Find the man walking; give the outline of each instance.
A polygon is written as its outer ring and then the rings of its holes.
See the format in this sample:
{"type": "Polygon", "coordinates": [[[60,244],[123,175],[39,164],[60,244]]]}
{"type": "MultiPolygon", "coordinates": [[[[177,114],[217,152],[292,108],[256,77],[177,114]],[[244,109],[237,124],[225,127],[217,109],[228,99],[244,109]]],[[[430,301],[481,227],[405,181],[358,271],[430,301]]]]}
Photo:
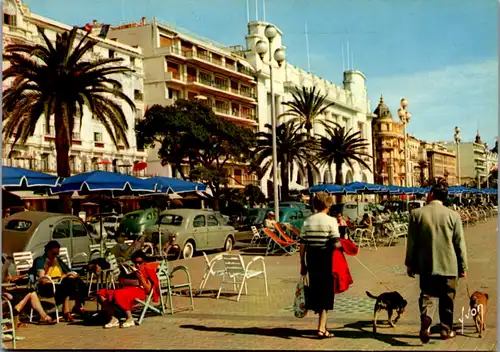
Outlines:
{"type": "Polygon", "coordinates": [[[448,190],[444,181],[433,186],[428,196],[428,205],[424,207],[413,210],[410,218],[405,265],[409,276],[419,275],[421,292],[419,302],[421,317],[420,339],[424,343],[428,343],[430,336],[431,317],[433,313],[433,297],[439,298],[439,316],[441,324],[441,338],[446,339],[456,337],[453,328],[453,320],[454,302],[458,278],[465,278],[467,269],[466,247],[462,223],[458,213],[445,207],[442,203],[447,199],[448,190]]]}

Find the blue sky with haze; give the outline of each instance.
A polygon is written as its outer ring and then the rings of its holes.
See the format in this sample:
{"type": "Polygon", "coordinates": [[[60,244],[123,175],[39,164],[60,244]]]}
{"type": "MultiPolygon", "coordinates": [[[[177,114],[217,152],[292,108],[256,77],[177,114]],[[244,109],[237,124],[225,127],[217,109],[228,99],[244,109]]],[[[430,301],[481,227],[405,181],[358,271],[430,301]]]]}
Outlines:
{"type": "MultiPolygon", "coordinates": [[[[308,25],[311,72],[340,85],[342,80],[342,45],[348,41],[354,56],[354,68],[366,74],[368,93],[374,111],[381,93],[396,118],[400,97],[407,97],[412,118],[408,131],[418,138],[433,141],[452,139],[454,125],[461,126],[463,141],[472,141],[479,126],[482,138],[491,148],[498,133],[498,2],[492,0],[266,0],[266,20],[276,25],[283,31],[288,61],[307,70],[305,21],[308,25]]],[[[245,0],[88,0],[84,1],[64,0],[25,0],[33,12],[69,24],[83,25],[95,19],[102,23],[117,24],[124,21],[139,21],[142,16],[155,17],[227,45],[244,44],[247,14],[245,0]]],[[[250,0],[250,20],[255,20],[255,0],[250,0]]],[[[259,0],[259,19],[262,20],[262,0],[259,0]]]]}

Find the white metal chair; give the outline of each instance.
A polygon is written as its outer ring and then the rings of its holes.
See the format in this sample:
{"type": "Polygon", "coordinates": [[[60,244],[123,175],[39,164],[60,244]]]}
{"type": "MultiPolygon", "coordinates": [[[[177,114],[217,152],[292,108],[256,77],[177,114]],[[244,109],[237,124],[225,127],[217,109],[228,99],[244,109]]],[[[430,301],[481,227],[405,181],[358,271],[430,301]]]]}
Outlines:
{"type": "Polygon", "coordinates": [[[376,229],[372,227],[371,229],[365,228],[367,229],[358,229],[361,230],[360,235],[359,244],[358,242],[358,247],[362,247],[363,242],[367,243],[369,249],[371,250],[371,243],[374,247],[376,251],[377,249],[376,240],[374,234],[375,230],[376,229]]]}
{"type": "MultiPolygon", "coordinates": [[[[59,323],[59,314],[58,305],[56,301],[56,282],[49,276],[43,276],[41,277],[34,280],[36,280],[35,285],[35,291],[38,292],[37,289],[40,280],[46,280],[52,287],[52,292],[53,296],[49,298],[54,298],[54,302],[56,317],[56,323],[59,323]]],[[[34,310],[35,309],[31,308],[30,315],[30,322],[32,322],[34,310]]],[[[44,298],[48,298],[50,297],[46,297],[44,298]]]]}
{"type": "Polygon", "coordinates": [[[198,291],[198,295],[201,294],[210,276],[223,276],[223,275],[225,271],[224,269],[220,270],[221,269],[217,270],[214,269],[217,264],[218,263],[222,261],[222,254],[220,254],[215,257],[211,260],[209,260],[209,259],[205,252],[203,252],[204,257],[206,265],[205,271],[201,281],[200,286],[198,291]]]}
{"type": "Polygon", "coordinates": [[[23,274],[30,270],[33,265],[33,254],[30,252],[15,252],[17,253],[13,253],[13,256],[16,274],[18,276],[23,274]]]}
{"type": "Polygon", "coordinates": [[[251,226],[251,230],[253,235],[251,240],[250,244],[255,244],[259,242],[261,238],[260,232],[257,228],[256,226],[251,226]]]}
{"type": "Polygon", "coordinates": [[[224,284],[232,284],[236,292],[237,285],[239,288],[237,300],[238,302],[239,300],[244,286],[245,288],[245,294],[247,294],[247,280],[251,278],[260,277],[264,277],[266,296],[268,296],[268,292],[267,275],[265,265],[264,257],[260,256],[254,257],[246,266],[241,255],[237,254],[223,254],[224,270],[223,276],[217,296],[218,300],[224,284]],[[251,265],[259,261],[262,263],[262,270],[250,270],[251,265]]]}
{"type": "MultiPolygon", "coordinates": [[[[16,324],[13,313],[13,309],[9,299],[2,294],[2,310],[1,314],[2,314],[1,320],[2,330],[2,340],[3,340],[4,335],[12,336],[12,349],[16,349],[16,324]],[[4,304],[7,306],[8,310],[6,313],[3,309],[4,304]],[[10,328],[3,329],[5,325],[10,325],[10,328]],[[5,314],[8,313],[8,317],[6,319],[5,314]]],[[[2,348],[6,349],[5,347],[2,342],[2,348]]]]}
{"type": "Polygon", "coordinates": [[[59,253],[59,257],[64,263],[65,264],[70,268],[71,268],[71,261],[69,257],[69,253],[67,248],[65,247],[61,247],[59,253]]]}
{"type": "Polygon", "coordinates": [[[106,261],[110,264],[110,268],[105,270],[103,270],[103,274],[106,275],[106,288],[111,289],[116,289],[116,285],[118,282],[119,277],[121,272],[120,273],[120,268],[117,262],[115,255],[111,254],[110,254],[106,257],[106,261]]]}

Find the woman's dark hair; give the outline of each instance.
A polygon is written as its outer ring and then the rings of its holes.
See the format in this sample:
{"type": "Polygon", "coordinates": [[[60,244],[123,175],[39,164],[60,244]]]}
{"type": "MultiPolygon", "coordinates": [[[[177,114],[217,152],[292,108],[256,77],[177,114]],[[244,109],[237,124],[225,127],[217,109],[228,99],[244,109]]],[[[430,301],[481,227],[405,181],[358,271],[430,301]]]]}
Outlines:
{"type": "Polygon", "coordinates": [[[53,249],[60,248],[60,245],[58,241],[52,240],[46,244],[44,248],[45,252],[46,253],[53,249]]]}
{"type": "Polygon", "coordinates": [[[148,258],[146,254],[141,250],[139,250],[135,252],[131,255],[131,261],[134,262],[138,259],[140,258],[141,259],[144,261],[146,261],[148,258]]]}

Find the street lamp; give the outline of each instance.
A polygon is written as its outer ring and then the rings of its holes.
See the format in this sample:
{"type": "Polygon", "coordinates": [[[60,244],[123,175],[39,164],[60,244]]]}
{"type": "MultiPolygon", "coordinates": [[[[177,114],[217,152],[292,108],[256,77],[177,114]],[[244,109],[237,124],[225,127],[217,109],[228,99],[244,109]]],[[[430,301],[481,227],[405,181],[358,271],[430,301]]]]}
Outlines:
{"type": "MultiPolygon", "coordinates": [[[[272,142],[273,176],[274,209],[276,216],[279,222],[279,191],[278,184],[277,161],[277,151],[276,130],[277,118],[276,120],[273,80],[273,63],[272,42],[278,33],[276,28],[272,25],[268,25],[265,29],[264,33],[268,41],[260,40],[256,43],[256,51],[264,64],[269,65],[270,73],[271,106],[272,142]],[[264,61],[265,54],[269,51],[269,62],[264,61]]],[[[279,48],[274,51],[274,59],[277,63],[279,69],[285,60],[286,56],[284,48],[279,48]]],[[[286,167],[283,164],[282,167],[286,167]]]]}
{"type": "Polygon", "coordinates": [[[407,110],[408,103],[407,99],[403,98],[402,98],[400,103],[401,107],[398,110],[398,116],[400,120],[403,124],[404,142],[404,147],[405,169],[405,187],[408,187],[408,157],[407,155],[408,153],[406,126],[410,121],[411,117],[411,113],[407,110]]]}
{"type": "Polygon", "coordinates": [[[457,162],[457,185],[459,185],[461,184],[460,175],[460,160],[459,149],[459,145],[461,141],[460,133],[460,129],[457,125],[455,128],[454,140],[456,144],[456,148],[457,154],[456,158],[457,162]]]}

